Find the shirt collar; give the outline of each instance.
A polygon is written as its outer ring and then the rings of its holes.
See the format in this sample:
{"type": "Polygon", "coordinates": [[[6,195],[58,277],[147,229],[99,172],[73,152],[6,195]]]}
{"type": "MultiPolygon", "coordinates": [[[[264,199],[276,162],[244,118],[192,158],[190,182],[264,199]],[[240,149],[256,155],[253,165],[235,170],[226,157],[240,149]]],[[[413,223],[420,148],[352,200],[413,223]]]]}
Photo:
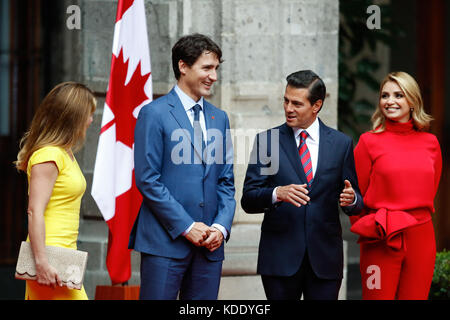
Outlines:
{"type": "Polygon", "coordinates": [[[203,110],[203,102],[204,100],[202,96],[199,100],[199,101],[196,102],[182,90],[180,89],[178,85],[175,85],[175,91],[177,94],[185,110],[186,111],[190,110],[194,105],[199,104],[202,110],[203,110]]]}
{"type": "Polygon", "coordinates": [[[318,116],[313,123],[307,128],[306,129],[294,127],[292,129],[296,138],[299,136],[302,131],[306,130],[310,138],[314,141],[318,141],[320,128],[319,123],[318,116]]]}

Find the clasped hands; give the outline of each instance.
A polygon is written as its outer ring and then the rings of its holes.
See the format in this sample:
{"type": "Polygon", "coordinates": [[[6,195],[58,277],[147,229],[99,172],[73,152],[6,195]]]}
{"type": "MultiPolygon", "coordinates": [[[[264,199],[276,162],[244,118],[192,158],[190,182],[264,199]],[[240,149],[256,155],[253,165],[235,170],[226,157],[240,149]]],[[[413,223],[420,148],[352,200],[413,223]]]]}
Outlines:
{"type": "MultiPolygon", "coordinates": [[[[290,185],[278,187],[276,191],[277,199],[280,201],[288,202],[298,207],[302,205],[306,205],[310,201],[310,197],[308,195],[309,192],[306,184],[299,185],[295,184],[290,185]]],[[[344,182],[345,186],[340,195],[340,206],[345,207],[353,204],[355,197],[355,193],[351,185],[350,181],[346,180],[344,182]]]]}
{"type": "Polygon", "coordinates": [[[184,236],[190,241],[190,242],[199,247],[202,246],[206,247],[211,252],[217,249],[221,246],[224,237],[221,231],[213,227],[208,226],[201,222],[195,222],[189,233],[184,236]]]}

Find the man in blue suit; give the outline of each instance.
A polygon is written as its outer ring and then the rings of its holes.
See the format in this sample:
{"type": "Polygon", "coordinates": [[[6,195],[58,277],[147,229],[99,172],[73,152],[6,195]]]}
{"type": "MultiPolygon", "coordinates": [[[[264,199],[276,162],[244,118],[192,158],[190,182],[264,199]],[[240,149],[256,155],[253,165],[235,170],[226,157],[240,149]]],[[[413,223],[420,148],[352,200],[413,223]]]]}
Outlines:
{"type": "Polygon", "coordinates": [[[229,121],[226,113],[206,101],[203,97],[210,95],[211,87],[216,80],[222,54],[220,48],[207,36],[196,34],[180,38],[172,49],[172,62],[177,84],[168,94],[157,99],[141,109],[135,129],[135,172],[136,184],[144,199],[130,237],[129,248],[141,252],[141,276],[140,299],[147,299],[204,299],[217,299],[224,254],[223,239],[228,240],[235,210],[233,164],[233,154],[229,134],[229,121]]]}
{"type": "Polygon", "coordinates": [[[347,215],[358,214],[363,206],[362,198],[358,187],[354,164],[352,140],[342,133],[326,126],[318,117],[326,95],[326,89],[322,80],[312,71],[306,70],[293,73],[287,77],[287,84],[284,96],[284,107],[286,122],[282,125],[257,135],[251,157],[257,161],[250,162],[247,170],[241,202],[242,208],[248,213],[265,213],[262,225],[257,269],[261,276],[266,295],[269,300],[288,299],[300,299],[303,293],[304,300],[321,299],[337,299],[343,275],[343,247],[342,232],[339,217],[338,203],[347,215]],[[265,173],[269,167],[278,168],[277,172],[265,173]],[[262,161],[262,157],[268,157],[272,161],[262,161]]]}

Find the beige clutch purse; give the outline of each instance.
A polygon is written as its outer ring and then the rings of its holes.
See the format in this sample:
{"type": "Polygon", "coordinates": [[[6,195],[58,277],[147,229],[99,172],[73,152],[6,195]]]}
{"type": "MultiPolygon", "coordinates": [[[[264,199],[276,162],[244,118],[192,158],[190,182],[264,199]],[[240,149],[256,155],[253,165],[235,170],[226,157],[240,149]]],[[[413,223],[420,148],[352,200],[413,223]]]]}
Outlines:
{"type": "MultiPolygon", "coordinates": [[[[56,269],[60,278],[66,287],[81,290],[86,268],[88,253],[83,251],[53,246],[46,246],[47,255],[50,265],[56,269]]],[[[34,255],[33,254],[30,243],[23,241],[21,244],[15,275],[15,279],[30,280],[36,280],[36,272],[34,255]]]]}

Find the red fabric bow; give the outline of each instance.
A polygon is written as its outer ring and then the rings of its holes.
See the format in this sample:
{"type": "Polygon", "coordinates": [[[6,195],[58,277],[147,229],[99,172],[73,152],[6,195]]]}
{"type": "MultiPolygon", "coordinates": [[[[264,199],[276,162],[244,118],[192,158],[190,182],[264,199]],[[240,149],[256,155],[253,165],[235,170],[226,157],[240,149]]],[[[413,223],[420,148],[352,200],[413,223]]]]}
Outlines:
{"type": "Polygon", "coordinates": [[[371,243],[385,240],[387,245],[393,249],[400,250],[402,246],[402,231],[407,228],[417,224],[418,223],[417,219],[410,214],[404,211],[389,211],[385,208],[382,208],[377,211],[366,215],[357,220],[353,225],[350,230],[355,233],[360,235],[359,243],[371,243]]]}

